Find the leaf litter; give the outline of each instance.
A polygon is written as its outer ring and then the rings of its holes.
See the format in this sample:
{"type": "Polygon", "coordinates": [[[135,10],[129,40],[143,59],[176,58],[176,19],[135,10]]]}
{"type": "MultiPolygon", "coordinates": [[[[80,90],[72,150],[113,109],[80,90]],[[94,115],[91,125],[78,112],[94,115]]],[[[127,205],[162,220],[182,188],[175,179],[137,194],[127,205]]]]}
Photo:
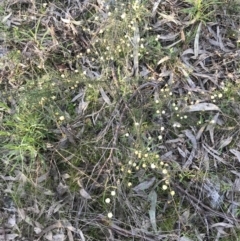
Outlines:
{"type": "MultiPolygon", "coordinates": [[[[112,165],[118,163],[113,153],[121,147],[116,146],[125,130],[125,118],[133,113],[127,111],[136,99],[144,110],[149,110],[149,106],[145,109],[144,98],[152,93],[160,90],[168,85],[173,95],[177,94],[183,98],[188,90],[192,90],[193,105],[189,100],[180,102],[181,114],[189,114],[193,118],[201,116],[207,120],[203,125],[187,127],[181,125],[180,120],[174,120],[174,124],[185,127],[183,132],[179,133],[177,127],[172,134],[168,129],[163,135],[163,142],[157,146],[161,160],[171,165],[175,162],[180,171],[187,175],[192,169],[201,171],[203,161],[211,169],[212,175],[217,175],[222,173],[220,168],[231,166],[233,175],[239,173],[236,166],[231,161],[235,158],[239,162],[239,151],[237,146],[232,146],[235,142],[234,137],[222,133],[221,126],[219,120],[227,117],[222,113],[226,112],[221,105],[215,102],[211,103],[209,92],[221,89],[221,82],[230,77],[234,79],[240,78],[231,58],[236,55],[236,43],[227,37],[227,28],[232,25],[231,21],[224,26],[216,21],[204,23],[185,14],[181,10],[186,6],[186,2],[172,1],[152,1],[150,9],[152,14],[152,26],[165,53],[155,60],[155,65],[140,57],[139,41],[143,30],[141,24],[134,25],[133,46],[133,57],[131,61],[124,60],[129,70],[119,70],[115,63],[111,64],[118,74],[117,78],[125,72],[136,77],[140,74],[145,81],[150,80],[154,83],[155,87],[147,85],[142,88],[135,87],[136,83],[126,89],[131,96],[131,101],[120,100],[115,110],[111,109],[115,102],[115,95],[109,92],[104,86],[98,85],[97,89],[100,106],[94,107],[93,113],[89,113],[93,103],[86,100],[86,94],[84,88],[74,92],[70,99],[77,106],[74,110],[78,115],[77,121],[85,126],[90,115],[93,125],[88,124],[88,129],[93,129],[97,136],[94,142],[96,148],[90,151],[103,150],[94,168],[87,166],[85,161],[74,169],[81,177],[86,183],[85,189],[81,188],[77,190],[73,199],[63,197],[70,196],[68,187],[62,179],[66,173],[56,172],[52,191],[44,188],[45,183],[52,176],[45,171],[37,176],[36,181],[43,194],[49,199],[53,198],[56,193],[61,200],[48,200],[55,202],[55,205],[41,205],[39,217],[32,221],[29,214],[23,214],[25,211],[33,213],[33,208],[20,211],[30,225],[34,226],[39,241],[43,237],[49,240],[64,240],[67,234],[68,240],[74,240],[76,232],[83,241],[84,232],[88,232],[85,227],[91,223],[95,228],[111,230],[120,236],[136,238],[143,240],[161,240],[172,236],[163,233],[157,234],[159,227],[158,221],[159,203],[157,190],[151,190],[148,196],[150,203],[150,208],[143,208],[140,203],[138,215],[134,213],[137,209],[134,202],[128,201],[128,220],[123,220],[124,216],[116,211],[113,222],[109,222],[100,210],[90,205],[96,197],[91,195],[96,190],[96,196],[103,192],[101,188],[113,170],[112,165]],[[36,220],[42,216],[53,217],[52,221],[58,220],[57,215],[64,209],[69,210],[70,225],[60,221],[38,225],[36,220]],[[138,219],[145,219],[149,218],[153,232],[142,230],[138,219]],[[74,214],[77,210],[82,215],[80,221],[83,231],[77,230],[74,226],[74,214]],[[197,30],[190,45],[186,41],[188,28],[195,26],[197,30]],[[177,66],[172,65],[174,54],[179,57],[177,66]],[[81,206],[81,198],[89,201],[89,206],[81,206]],[[92,210],[101,213],[97,221],[97,215],[91,213],[92,210]],[[105,140],[112,132],[114,138],[105,140]],[[57,231],[59,229],[66,230],[64,234],[57,231]],[[105,109],[112,111],[108,122],[109,113],[105,109]],[[184,45],[183,49],[179,48],[179,43],[184,45]],[[138,90],[131,95],[134,88],[138,90]],[[99,167],[104,159],[103,167],[99,167]],[[126,222],[132,225],[122,225],[126,222]],[[92,177],[87,181],[86,176],[92,177]],[[98,129],[97,125],[104,125],[98,129]]],[[[76,46],[70,51],[75,61],[74,51],[84,53],[91,44],[91,36],[95,36],[100,32],[102,23],[106,24],[109,18],[106,11],[108,4],[99,0],[94,3],[74,1],[68,1],[72,8],[63,9],[65,5],[58,6],[53,4],[49,4],[46,16],[42,17],[41,22],[49,23],[51,40],[45,44],[52,50],[56,47],[59,51],[59,43],[67,44],[64,48],[71,46],[76,46]],[[83,12],[92,8],[100,14],[96,26],[92,20],[90,26],[85,26],[85,19],[78,15],[76,9],[80,9],[82,16],[86,16],[83,12]],[[90,35],[87,31],[88,27],[94,30],[90,35]]],[[[207,220],[206,230],[204,236],[208,236],[209,229],[218,229],[217,233],[219,237],[226,234],[229,229],[233,228],[232,219],[216,205],[208,206],[205,202],[205,197],[216,200],[222,195],[221,182],[212,184],[212,179],[198,179],[196,174],[190,181],[190,186],[184,182],[176,185],[176,192],[181,193],[182,198],[188,200],[193,209],[187,219],[194,215],[207,220]],[[213,189],[214,184],[219,190],[213,189]],[[209,193],[215,193],[214,198],[209,193]]],[[[83,57],[76,63],[83,68],[85,76],[96,82],[102,77],[100,61],[93,61],[94,57],[83,57]]],[[[63,135],[58,142],[62,142],[60,150],[64,152],[67,146],[76,146],[82,139],[74,137],[74,132],[69,134],[69,129],[78,129],[79,125],[75,123],[71,126],[57,127],[63,135]]],[[[23,53],[43,62],[48,55],[42,57],[43,53],[34,42],[28,44],[23,53]],[[30,52],[35,48],[35,53],[30,52]]],[[[128,190],[138,193],[148,192],[156,181],[156,177],[152,177],[128,190]]],[[[5,15],[3,23],[9,26],[22,24],[22,20],[13,12],[5,15]]],[[[4,182],[8,183],[29,181],[26,177],[19,178],[9,175],[0,175],[4,182]]],[[[169,103],[167,103],[166,114],[158,121],[170,128],[166,123],[171,116],[168,111],[169,103]]],[[[172,240],[192,240],[184,236],[180,237],[173,231],[172,240]]],[[[74,167],[75,155],[70,159],[65,158],[65,163],[70,163],[74,167]]],[[[11,228],[18,223],[13,217],[9,215],[11,228]]],[[[85,133],[83,127],[81,136],[83,139],[85,133]]],[[[48,160],[54,164],[51,154],[48,160]]],[[[236,213],[232,212],[233,218],[238,218],[236,213]]],[[[232,198],[225,197],[224,203],[232,198]]],[[[124,193],[123,198],[127,199],[128,194],[124,193]]],[[[227,185],[226,177],[221,178],[227,185]]],[[[231,191],[234,194],[239,190],[235,189],[231,191]]],[[[6,190],[11,191],[11,184],[6,190]]],[[[34,10],[34,5],[28,3],[34,10]]],[[[186,225],[192,221],[186,220],[186,225]]],[[[9,6],[17,4],[12,2],[9,6]]],[[[71,64],[71,69],[76,66],[71,64]]],[[[234,183],[238,184],[237,178],[234,183]]]]}

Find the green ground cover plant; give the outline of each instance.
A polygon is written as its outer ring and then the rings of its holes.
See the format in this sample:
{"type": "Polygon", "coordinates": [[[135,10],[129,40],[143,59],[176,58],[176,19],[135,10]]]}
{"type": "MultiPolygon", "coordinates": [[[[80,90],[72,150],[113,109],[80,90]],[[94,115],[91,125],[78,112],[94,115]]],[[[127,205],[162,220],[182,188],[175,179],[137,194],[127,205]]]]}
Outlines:
{"type": "Polygon", "coordinates": [[[0,183],[1,219],[0,240],[176,240],[180,241],[199,240],[239,240],[239,168],[240,155],[239,130],[240,101],[239,80],[239,21],[238,10],[240,5],[239,1],[213,0],[159,1],[145,0],[29,1],[6,1],[0,2],[0,147],[1,160],[0,183]]]}

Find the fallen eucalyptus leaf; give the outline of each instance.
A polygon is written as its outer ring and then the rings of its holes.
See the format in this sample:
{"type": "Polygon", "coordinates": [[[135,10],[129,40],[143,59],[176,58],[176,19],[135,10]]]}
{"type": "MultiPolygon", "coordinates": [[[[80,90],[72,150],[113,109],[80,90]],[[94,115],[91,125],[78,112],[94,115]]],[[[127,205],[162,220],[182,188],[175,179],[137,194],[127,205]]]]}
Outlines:
{"type": "Polygon", "coordinates": [[[151,205],[149,212],[150,221],[152,225],[154,231],[157,232],[156,216],[156,211],[157,197],[157,193],[155,191],[151,191],[148,197],[149,201],[150,199],[151,205]]]}
{"type": "Polygon", "coordinates": [[[62,21],[67,24],[73,24],[78,26],[82,24],[84,22],[82,21],[76,21],[68,19],[61,18],[62,21]]]}
{"type": "Polygon", "coordinates": [[[230,152],[236,156],[239,162],[240,162],[240,152],[234,149],[230,149],[230,152]]]}
{"type": "Polygon", "coordinates": [[[215,104],[209,103],[199,103],[197,104],[188,106],[183,109],[182,112],[188,112],[203,111],[221,111],[215,104]]]}
{"type": "Polygon", "coordinates": [[[155,180],[155,177],[154,177],[149,180],[145,181],[141,183],[132,189],[136,192],[141,191],[142,191],[147,189],[151,187],[153,184],[155,180]]]}
{"type": "Polygon", "coordinates": [[[111,105],[111,101],[109,97],[107,95],[103,89],[104,88],[100,88],[100,92],[103,99],[108,105],[111,105]]]}
{"type": "Polygon", "coordinates": [[[89,199],[93,199],[92,198],[90,195],[86,190],[82,188],[81,190],[80,188],[80,193],[82,197],[89,200],[89,199]]]}
{"type": "Polygon", "coordinates": [[[232,136],[230,137],[228,137],[228,138],[221,141],[220,144],[219,149],[221,149],[230,144],[232,140],[232,136]]]}

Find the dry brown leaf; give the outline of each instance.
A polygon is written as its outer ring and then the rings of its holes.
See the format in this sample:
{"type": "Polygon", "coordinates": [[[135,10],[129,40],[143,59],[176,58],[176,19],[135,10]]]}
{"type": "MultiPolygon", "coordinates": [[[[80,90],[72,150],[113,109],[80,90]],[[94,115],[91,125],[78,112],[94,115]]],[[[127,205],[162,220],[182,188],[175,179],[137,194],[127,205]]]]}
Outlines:
{"type": "Polygon", "coordinates": [[[14,213],[15,214],[10,214],[7,221],[4,225],[8,228],[13,228],[16,224],[16,214],[14,213]]]}
{"type": "Polygon", "coordinates": [[[46,173],[37,178],[37,182],[36,180],[37,184],[38,184],[44,181],[48,178],[49,174],[49,172],[46,173]]]}
{"type": "Polygon", "coordinates": [[[164,62],[168,61],[170,58],[169,56],[166,56],[164,57],[160,60],[158,61],[157,65],[159,65],[164,62]]]}
{"type": "Polygon", "coordinates": [[[175,19],[174,15],[167,15],[163,13],[160,12],[159,14],[165,19],[169,21],[169,22],[173,22],[178,25],[181,25],[181,22],[175,19]]]}
{"type": "Polygon", "coordinates": [[[194,57],[197,58],[199,53],[199,40],[200,34],[202,23],[203,22],[200,22],[198,27],[194,42],[194,57]]]}
{"type": "Polygon", "coordinates": [[[179,67],[182,72],[188,83],[191,88],[195,88],[196,86],[194,82],[192,80],[187,72],[184,68],[179,67]]]}
{"type": "Polygon", "coordinates": [[[134,30],[135,28],[134,32],[133,45],[133,58],[134,72],[135,76],[138,76],[139,74],[139,44],[140,36],[138,23],[135,20],[134,25],[134,30]]]}
{"type": "Polygon", "coordinates": [[[188,208],[187,210],[182,213],[179,218],[181,222],[181,223],[185,224],[185,225],[189,223],[190,211],[188,208]]]}
{"type": "Polygon", "coordinates": [[[181,41],[184,42],[185,42],[186,39],[185,34],[183,29],[180,30],[181,41]]]}
{"type": "Polygon", "coordinates": [[[53,213],[58,213],[61,208],[62,207],[66,204],[63,203],[63,204],[58,203],[60,204],[57,204],[53,211],[53,213]]]}
{"type": "Polygon", "coordinates": [[[181,143],[185,141],[181,138],[175,138],[177,139],[167,140],[166,143],[176,143],[180,142],[181,143]]]}
{"type": "Polygon", "coordinates": [[[3,234],[5,235],[0,235],[0,241],[8,241],[13,240],[20,235],[16,234],[3,234]]]}
{"type": "Polygon", "coordinates": [[[77,229],[77,234],[81,237],[81,241],[85,241],[86,240],[84,236],[82,231],[79,229],[77,229]]]}
{"type": "Polygon", "coordinates": [[[46,214],[46,217],[49,218],[54,214],[55,210],[59,211],[57,210],[59,210],[58,206],[62,204],[62,201],[57,201],[59,202],[53,202],[51,206],[49,208],[46,214]]]}
{"type": "Polygon", "coordinates": [[[0,179],[1,178],[5,181],[16,181],[17,178],[15,177],[10,176],[6,176],[0,175],[0,179]]]}
{"type": "Polygon", "coordinates": [[[184,169],[190,168],[188,167],[192,164],[193,158],[194,158],[196,153],[196,149],[193,148],[186,162],[184,163],[183,168],[184,169]]]}
{"type": "Polygon", "coordinates": [[[231,52],[231,50],[226,48],[223,43],[221,34],[220,33],[220,29],[218,24],[217,27],[217,39],[219,43],[219,45],[222,51],[223,50],[225,52],[231,52]]]}
{"type": "Polygon", "coordinates": [[[188,26],[194,24],[196,22],[197,18],[195,18],[189,21],[181,22],[184,24],[182,25],[188,26]]]}
{"type": "Polygon", "coordinates": [[[176,39],[179,35],[179,33],[175,34],[171,34],[165,35],[158,35],[157,37],[158,39],[172,41],[176,39]]]}
{"type": "Polygon", "coordinates": [[[228,145],[232,142],[232,137],[233,139],[232,135],[231,137],[226,138],[228,139],[221,140],[219,147],[219,149],[221,149],[228,145]]]}
{"type": "Polygon", "coordinates": [[[92,199],[92,197],[90,195],[85,189],[81,188],[80,191],[81,196],[84,198],[90,200],[88,199],[92,199]]]}
{"type": "Polygon", "coordinates": [[[236,156],[239,162],[240,162],[240,152],[235,149],[230,149],[230,152],[236,156]]]}
{"type": "Polygon", "coordinates": [[[197,142],[195,137],[192,133],[192,130],[191,132],[188,128],[187,130],[183,131],[187,137],[188,137],[192,144],[193,148],[193,149],[197,149],[197,142]]]}
{"type": "Polygon", "coordinates": [[[180,237],[179,241],[193,241],[193,240],[185,236],[181,236],[183,237],[180,237]]]}
{"type": "Polygon", "coordinates": [[[171,44],[161,48],[166,49],[170,49],[182,41],[180,38],[179,40],[178,40],[175,42],[171,44]]]}
{"type": "Polygon", "coordinates": [[[35,241],[40,241],[43,235],[44,236],[46,234],[50,234],[52,230],[62,228],[63,226],[61,222],[59,221],[56,222],[56,223],[49,226],[42,230],[38,235],[38,239],[35,241]]]}
{"type": "Polygon", "coordinates": [[[89,102],[85,102],[83,99],[81,102],[80,101],[77,109],[77,113],[80,115],[82,115],[85,111],[87,108],[89,104],[89,102]]]}
{"type": "Polygon", "coordinates": [[[142,191],[148,189],[152,186],[155,181],[155,177],[154,177],[150,179],[141,183],[133,188],[134,191],[137,192],[142,191]]]}
{"type": "Polygon", "coordinates": [[[62,241],[66,240],[66,238],[64,234],[63,233],[60,233],[56,234],[52,236],[52,240],[50,241],[62,241]]]}
{"type": "Polygon", "coordinates": [[[194,54],[194,50],[191,48],[184,50],[182,54],[180,55],[182,56],[190,54],[193,55],[194,54]]]}
{"type": "Polygon", "coordinates": [[[67,24],[73,24],[78,26],[82,25],[83,21],[76,21],[68,19],[61,18],[62,22],[66,23],[67,24]]]}
{"type": "Polygon", "coordinates": [[[208,79],[213,82],[216,86],[218,86],[216,73],[215,75],[211,74],[205,74],[194,72],[191,74],[197,78],[198,77],[205,79],[208,79]]]}
{"type": "Polygon", "coordinates": [[[220,153],[207,145],[208,144],[204,144],[202,145],[205,150],[212,156],[217,160],[222,163],[227,164],[227,162],[225,162],[223,158],[219,157],[220,153]]]}
{"type": "Polygon", "coordinates": [[[66,185],[64,185],[60,182],[57,187],[56,190],[59,195],[63,195],[65,193],[69,190],[69,187],[66,185]]]}
{"type": "Polygon", "coordinates": [[[109,105],[111,105],[111,100],[110,99],[105,92],[102,87],[99,89],[102,97],[105,102],[109,105]]]}
{"type": "Polygon", "coordinates": [[[150,208],[149,213],[150,221],[154,231],[157,232],[156,216],[156,212],[157,198],[157,193],[155,191],[151,191],[148,196],[148,200],[150,201],[150,208]]]}
{"type": "Polygon", "coordinates": [[[152,17],[155,17],[157,10],[159,5],[162,0],[159,0],[155,1],[155,2],[153,6],[152,13],[152,17]]]}
{"type": "Polygon", "coordinates": [[[74,241],[74,239],[72,233],[69,229],[67,229],[67,233],[68,239],[70,241],[74,241]]]}
{"type": "Polygon", "coordinates": [[[199,130],[197,133],[196,138],[197,141],[200,140],[201,137],[207,125],[208,124],[204,124],[199,130]]]}
{"type": "Polygon", "coordinates": [[[182,111],[183,112],[188,112],[203,111],[218,111],[222,112],[221,111],[218,106],[214,105],[216,104],[208,103],[198,103],[196,104],[184,107],[182,111]]]}
{"type": "Polygon", "coordinates": [[[12,13],[11,11],[7,16],[3,17],[2,21],[0,22],[4,23],[11,17],[12,13]]]}
{"type": "Polygon", "coordinates": [[[34,227],[34,231],[36,234],[40,234],[42,230],[42,229],[38,227],[34,227]]]}
{"type": "Polygon", "coordinates": [[[80,89],[78,94],[71,100],[71,102],[75,102],[76,100],[80,98],[83,99],[85,95],[85,90],[84,89],[80,89]]]}
{"type": "Polygon", "coordinates": [[[231,185],[232,187],[232,191],[235,192],[239,193],[240,191],[240,178],[236,178],[233,185],[231,185]]]}
{"type": "Polygon", "coordinates": [[[218,222],[220,223],[215,223],[210,226],[211,228],[216,227],[218,227],[231,228],[236,227],[232,224],[222,222],[218,222]]]}
{"type": "Polygon", "coordinates": [[[214,144],[214,130],[216,126],[217,120],[218,122],[219,113],[219,111],[213,118],[208,125],[206,130],[209,131],[210,135],[210,138],[213,144],[214,144]]]}
{"type": "Polygon", "coordinates": [[[185,152],[179,147],[177,148],[180,155],[184,158],[188,157],[187,156],[186,150],[185,152]]]}
{"type": "Polygon", "coordinates": [[[26,216],[25,210],[23,209],[19,209],[18,207],[18,219],[19,217],[20,221],[25,220],[26,216]]]}
{"type": "Polygon", "coordinates": [[[174,152],[170,151],[166,153],[162,155],[161,155],[160,159],[163,161],[166,161],[173,160],[173,153],[174,152]]]}

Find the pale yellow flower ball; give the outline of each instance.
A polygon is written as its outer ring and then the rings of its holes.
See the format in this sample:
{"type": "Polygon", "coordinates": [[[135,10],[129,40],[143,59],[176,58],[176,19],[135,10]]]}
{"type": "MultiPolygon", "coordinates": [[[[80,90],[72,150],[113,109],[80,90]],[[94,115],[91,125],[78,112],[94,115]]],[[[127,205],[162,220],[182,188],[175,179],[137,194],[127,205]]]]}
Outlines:
{"type": "Polygon", "coordinates": [[[163,174],[167,174],[167,170],[165,169],[163,169],[162,172],[163,174]]]}
{"type": "Polygon", "coordinates": [[[155,169],[156,167],[156,165],[152,163],[151,166],[152,169],[155,169]]]}
{"type": "Polygon", "coordinates": [[[170,193],[172,197],[173,196],[175,195],[175,191],[171,191],[170,193]]]}
{"type": "Polygon", "coordinates": [[[167,185],[163,185],[162,188],[163,190],[167,190],[167,185]]]}

